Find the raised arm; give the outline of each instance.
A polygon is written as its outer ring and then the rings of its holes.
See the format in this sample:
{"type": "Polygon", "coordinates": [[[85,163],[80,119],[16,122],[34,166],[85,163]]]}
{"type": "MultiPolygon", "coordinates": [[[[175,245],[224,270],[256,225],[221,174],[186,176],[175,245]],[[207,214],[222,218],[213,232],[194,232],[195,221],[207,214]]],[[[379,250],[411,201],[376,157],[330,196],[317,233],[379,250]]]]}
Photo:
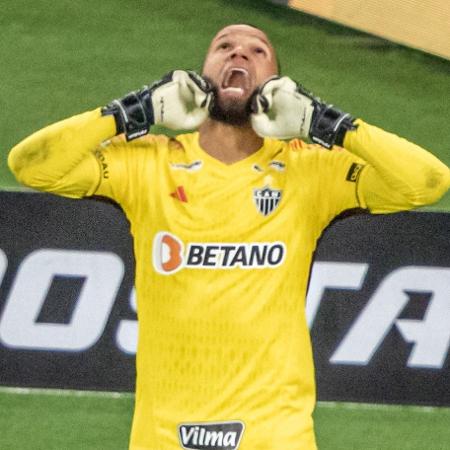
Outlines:
{"type": "Polygon", "coordinates": [[[101,160],[97,160],[92,156],[95,149],[104,141],[120,133],[124,133],[127,141],[147,134],[154,123],[174,129],[189,129],[196,128],[207,118],[209,105],[212,99],[212,93],[210,85],[194,72],[178,70],[166,74],[161,80],[112,102],[106,107],[75,116],[49,126],[35,133],[14,147],[9,155],[8,163],[11,170],[20,182],[33,188],[69,197],[77,198],[93,194],[99,184],[101,175],[101,160]]]}
{"type": "Polygon", "coordinates": [[[357,129],[346,133],[343,146],[352,153],[358,156],[368,163],[366,167],[362,169],[360,178],[358,182],[358,191],[359,197],[370,211],[376,213],[383,213],[409,209],[431,204],[437,201],[446,193],[450,186],[450,169],[433,155],[421,147],[393,134],[371,125],[366,124],[361,120],[356,120],[357,129]]]}
{"type": "Polygon", "coordinates": [[[92,193],[99,181],[100,169],[98,164],[91,154],[100,143],[116,134],[116,126],[113,116],[102,116],[100,109],[96,109],[53,124],[38,131],[21,142],[12,149],[8,158],[8,165],[19,182],[36,189],[74,198],[79,198],[92,193]]]}
{"type": "Polygon", "coordinates": [[[450,187],[450,169],[426,150],[404,139],[358,120],[313,96],[288,77],[275,77],[264,84],[256,95],[253,102],[252,126],[259,135],[282,138],[307,137],[316,143],[330,149],[335,145],[342,146],[362,160],[360,174],[357,185],[357,190],[361,205],[375,213],[393,212],[431,204],[440,199],[450,187]]]}

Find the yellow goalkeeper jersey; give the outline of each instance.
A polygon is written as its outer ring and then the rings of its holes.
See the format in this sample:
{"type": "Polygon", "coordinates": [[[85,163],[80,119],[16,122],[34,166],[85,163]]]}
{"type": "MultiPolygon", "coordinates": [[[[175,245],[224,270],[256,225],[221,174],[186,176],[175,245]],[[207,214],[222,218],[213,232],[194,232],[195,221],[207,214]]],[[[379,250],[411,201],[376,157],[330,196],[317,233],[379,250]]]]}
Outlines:
{"type": "Polygon", "coordinates": [[[358,207],[357,180],[362,166],[347,152],[303,148],[300,140],[287,143],[266,139],[263,147],[247,159],[228,166],[211,157],[199,147],[197,132],[171,140],[164,137],[148,137],[126,145],[122,138],[113,140],[95,153],[102,166],[103,179],[95,193],[110,197],[121,204],[131,224],[135,250],[139,327],[139,340],[137,356],[137,395],[131,442],[131,450],[213,449],[270,450],[307,450],[315,448],[312,417],[315,400],[314,374],[310,340],[305,315],[305,296],[313,253],[322,230],[342,211],[358,207]],[[211,432],[222,433],[223,445],[212,445],[211,432]]]}
{"type": "Polygon", "coordinates": [[[128,143],[121,137],[113,138],[94,149],[94,143],[114,133],[111,118],[103,118],[97,110],[48,127],[19,144],[10,155],[9,164],[22,183],[70,197],[101,195],[119,202],[130,222],[134,241],[139,328],[136,399],[130,450],[172,450],[187,449],[210,450],[316,450],[312,414],[315,402],[314,368],[309,334],[305,316],[305,297],[313,254],[322,231],[341,212],[355,208],[368,208],[374,212],[398,211],[434,201],[449,187],[449,169],[422,148],[360,121],[358,131],[347,133],[345,144],[352,152],[336,147],[331,151],[293,139],[290,143],[265,138],[263,147],[247,158],[227,166],[200,149],[198,133],[183,134],[174,139],[162,136],[147,136],[128,143]]]}

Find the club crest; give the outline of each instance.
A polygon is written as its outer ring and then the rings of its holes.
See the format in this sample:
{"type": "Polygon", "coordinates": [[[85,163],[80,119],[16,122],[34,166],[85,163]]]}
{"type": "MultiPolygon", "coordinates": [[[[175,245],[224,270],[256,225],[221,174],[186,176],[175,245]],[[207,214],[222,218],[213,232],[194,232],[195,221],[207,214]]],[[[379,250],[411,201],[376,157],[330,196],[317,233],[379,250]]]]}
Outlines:
{"type": "Polygon", "coordinates": [[[263,216],[267,216],[275,210],[281,200],[282,190],[271,189],[269,186],[265,186],[261,189],[253,189],[253,196],[256,208],[263,216]]]}

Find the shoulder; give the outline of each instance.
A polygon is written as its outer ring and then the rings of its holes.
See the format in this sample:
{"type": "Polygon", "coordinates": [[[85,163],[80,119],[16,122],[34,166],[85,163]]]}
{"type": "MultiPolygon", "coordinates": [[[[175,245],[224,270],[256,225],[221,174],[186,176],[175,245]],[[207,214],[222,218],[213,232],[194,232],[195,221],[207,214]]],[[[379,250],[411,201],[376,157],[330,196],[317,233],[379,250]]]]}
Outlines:
{"type": "Polygon", "coordinates": [[[298,139],[294,139],[287,143],[287,157],[291,168],[295,169],[297,176],[308,177],[317,177],[320,173],[320,177],[327,176],[345,179],[351,171],[359,171],[366,163],[342,147],[336,146],[329,150],[319,145],[307,143],[298,139]]]}
{"type": "Polygon", "coordinates": [[[285,142],[285,151],[288,158],[293,164],[312,164],[319,161],[325,160],[329,158],[331,152],[320,145],[308,143],[300,139],[294,139],[285,142]]]}
{"type": "Polygon", "coordinates": [[[172,140],[169,136],[163,135],[148,134],[132,141],[127,141],[124,135],[120,134],[101,143],[99,147],[94,152],[98,158],[104,157],[111,161],[124,162],[138,161],[145,162],[156,159],[158,155],[162,155],[166,154],[172,140]]]}
{"type": "Polygon", "coordinates": [[[338,146],[334,146],[330,149],[327,149],[317,144],[308,143],[299,139],[294,139],[287,142],[288,148],[290,154],[298,156],[302,158],[315,158],[321,160],[325,160],[344,159],[348,158],[351,154],[349,151],[342,147],[338,146]]]}
{"type": "Polygon", "coordinates": [[[306,142],[298,138],[287,141],[287,146],[291,152],[297,152],[303,155],[309,155],[313,154],[320,155],[326,155],[333,154],[331,155],[342,154],[347,152],[343,147],[337,146],[332,147],[332,149],[327,149],[320,145],[306,142]]]}
{"type": "Polygon", "coordinates": [[[144,148],[148,149],[167,146],[171,138],[165,135],[160,134],[156,135],[152,134],[148,134],[137,139],[127,141],[124,134],[120,134],[104,142],[100,145],[104,148],[109,148],[107,147],[116,148],[131,149],[135,150],[138,148],[144,148]]]}

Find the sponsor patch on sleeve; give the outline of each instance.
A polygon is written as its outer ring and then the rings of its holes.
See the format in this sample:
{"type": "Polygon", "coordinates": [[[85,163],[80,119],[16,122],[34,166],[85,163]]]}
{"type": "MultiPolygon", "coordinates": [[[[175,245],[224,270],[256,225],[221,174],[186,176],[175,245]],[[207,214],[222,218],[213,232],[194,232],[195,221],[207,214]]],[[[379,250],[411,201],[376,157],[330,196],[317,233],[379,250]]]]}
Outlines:
{"type": "Polygon", "coordinates": [[[357,182],[357,181],[364,166],[363,164],[353,163],[352,163],[347,174],[346,179],[347,181],[352,182],[357,182]]]}

